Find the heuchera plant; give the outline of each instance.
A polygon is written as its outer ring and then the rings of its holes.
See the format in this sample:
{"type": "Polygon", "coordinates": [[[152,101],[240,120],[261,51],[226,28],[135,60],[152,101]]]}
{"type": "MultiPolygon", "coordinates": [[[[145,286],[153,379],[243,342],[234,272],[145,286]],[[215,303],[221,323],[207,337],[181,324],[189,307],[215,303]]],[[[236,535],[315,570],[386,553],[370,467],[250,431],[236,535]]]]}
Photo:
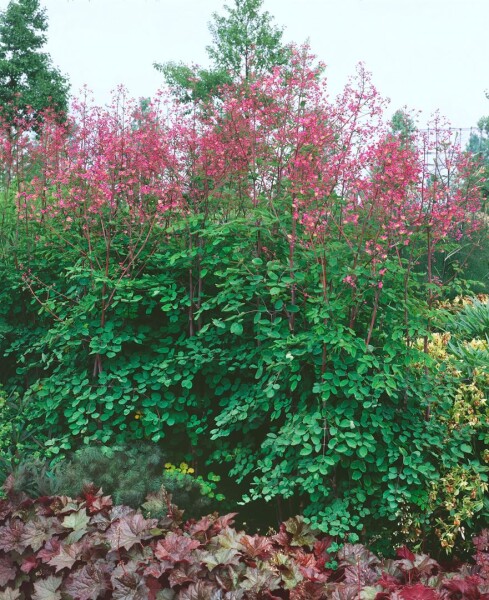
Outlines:
{"type": "Polygon", "coordinates": [[[322,599],[330,598],[415,599],[425,600],[465,598],[469,600],[488,599],[487,559],[488,553],[487,530],[474,540],[477,550],[475,565],[461,565],[456,572],[444,572],[438,563],[425,555],[415,555],[405,547],[399,548],[396,560],[380,560],[363,546],[348,544],[335,550],[331,538],[316,535],[299,517],[290,519],[281,525],[278,533],[265,536],[247,534],[232,527],[234,513],[220,517],[216,514],[185,522],[164,489],[149,498],[145,506],[148,511],[157,504],[165,506],[167,516],[159,520],[124,506],[114,506],[110,497],[89,486],[77,500],[61,496],[34,499],[11,493],[12,480],[4,486],[8,497],[0,502],[0,599],[5,600],[28,600],[167,599],[184,600],[221,598],[231,600],[259,598],[322,599]]]}

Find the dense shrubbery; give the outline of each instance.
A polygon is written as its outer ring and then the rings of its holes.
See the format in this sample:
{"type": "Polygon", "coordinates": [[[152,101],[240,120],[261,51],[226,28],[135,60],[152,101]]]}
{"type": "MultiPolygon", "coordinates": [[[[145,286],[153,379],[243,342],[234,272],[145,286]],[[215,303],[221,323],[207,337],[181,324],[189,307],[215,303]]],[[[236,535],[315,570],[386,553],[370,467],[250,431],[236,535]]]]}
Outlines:
{"type": "Polygon", "coordinates": [[[396,560],[381,560],[360,544],[345,544],[340,547],[329,537],[316,535],[301,518],[292,518],[281,524],[278,532],[266,536],[250,535],[232,528],[233,514],[220,517],[216,514],[183,523],[181,514],[163,490],[149,498],[144,507],[146,515],[124,506],[113,506],[110,496],[103,496],[93,488],[86,488],[81,496],[74,500],[64,496],[44,497],[34,500],[14,494],[9,480],[7,486],[8,498],[0,502],[0,600],[94,600],[98,598],[136,600],[213,600],[248,600],[262,598],[288,598],[297,600],[356,599],[449,600],[453,599],[482,600],[489,598],[489,536],[487,530],[474,540],[476,548],[475,564],[459,565],[448,572],[427,555],[415,555],[404,546],[398,550],[396,560]],[[158,520],[153,515],[153,506],[164,507],[164,516],[158,520]]]}
{"type": "Polygon", "coordinates": [[[362,70],[335,102],[328,101],[320,74],[303,51],[271,74],[231,86],[206,105],[180,107],[163,97],[141,110],[121,94],[111,109],[75,106],[73,118],[63,126],[47,118],[37,138],[18,132],[3,138],[3,215],[0,233],[3,286],[0,290],[0,344],[3,392],[0,443],[4,459],[14,465],[28,454],[52,459],[87,445],[157,444],[173,465],[184,461],[201,474],[213,470],[222,477],[222,492],[233,501],[275,501],[279,520],[302,511],[314,526],[331,535],[373,542],[378,550],[409,538],[414,548],[463,545],[488,517],[487,482],[487,369],[460,366],[460,348],[468,350],[461,333],[441,357],[430,352],[445,316],[438,301],[465,288],[463,280],[444,281],[436,265],[480,227],[477,171],[436,124],[429,134],[395,135],[381,123],[383,103],[362,70]],[[468,406],[478,416],[466,419],[468,406]]]}

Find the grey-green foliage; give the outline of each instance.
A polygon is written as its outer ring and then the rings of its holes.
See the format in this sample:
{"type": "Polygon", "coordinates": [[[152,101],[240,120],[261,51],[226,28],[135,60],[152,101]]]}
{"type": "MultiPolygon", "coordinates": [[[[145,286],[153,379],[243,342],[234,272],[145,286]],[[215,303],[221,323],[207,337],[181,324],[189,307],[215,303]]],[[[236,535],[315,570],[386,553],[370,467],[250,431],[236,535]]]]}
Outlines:
{"type": "Polygon", "coordinates": [[[475,371],[489,373],[489,302],[485,302],[475,299],[471,304],[467,304],[459,311],[450,317],[447,324],[447,329],[452,336],[449,346],[451,352],[460,362],[460,369],[468,375],[472,376],[475,371]]]}
{"type": "Polygon", "coordinates": [[[141,506],[149,494],[158,492],[162,486],[172,495],[173,501],[192,518],[208,512],[211,504],[209,497],[205,496],[201,483],[189,474],[165,471],[165,457],[161,449],[153,445],[144,444],[137,447],[125,447],[89,446],[80,448],[69,458],[61,461],[52,467],[38,459],[27,460],[19,465],[14,472],[16,490],[33,496],[40,495],[65,495],[73,498],[79,496],[85,486],[93,484],[98,488],[102,488],[104,494],[111,495],[115,504],[122,504],[137,508],[141,506]]]}
{"type": "Polygon", "coordinates": [[[470,152],[481,156],[486,164],[489,162],[489,116],[479,118],[477,125],[478,132],[471,132],[471,134],[467,146],[467,150],[470,152]]]}
{"type": "Polygon", "coordinates": [[[51,108],[62,114],[66,112],[69,86],[66,78],[52,64],[50,56],[43,49],[47,39],[46,33],[48,28],[46,11],[40,7],[39,0],[11,0],[6,9],[0,13],[0,106],[4,117],[11,123],[17,116],[26,117],[31,109],[34,117],[47,108],[51,108]]]}
{"type": "Polygon", "coordinates": [[[469,340],[477,338],[484,338],[489,336],[489,302],[485,302],[475,299],[471,304],[467,304],[458,312],[451,316],[447,329],[458,337],[464,340],[469,340]]]}
{"type": "Polygon", "coordinates": [[[252,73],[261,74],[270,70],[276,65],[285,64],[289,56],[289,51],[282,43],[283,30],[273,24],[273,17],[266,11],[262,11],[263,0],[234,0],[233,6],[224,5],[225,15],[213,14],[213,21],[208,25],[213,39],[213,44],[207,47],[207,52],[212,62],[211,69],[203,69],[172,62],[154,64],[155,68],[163,73],[166,81],[182,101],[187,102],[208,98],[217,94],[221,86],[241,77],[250,78],[252,73]]]}

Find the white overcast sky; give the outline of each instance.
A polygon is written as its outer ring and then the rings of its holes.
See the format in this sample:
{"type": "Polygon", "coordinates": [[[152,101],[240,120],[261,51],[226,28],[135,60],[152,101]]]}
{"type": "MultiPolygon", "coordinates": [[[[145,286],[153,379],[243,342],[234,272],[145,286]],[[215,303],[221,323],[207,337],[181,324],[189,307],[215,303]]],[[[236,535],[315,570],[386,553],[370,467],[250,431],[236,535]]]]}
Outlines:
{"type": "MultiPolygon", "coordinates": [[[[421,125],[437,108],[456,127],[467,128],[475,125],[480,117],[489,114],[489,103],[484,94],[489,88],[489,0],[264,0],[264,8],[274,16],[276,24],[285,27],[284,40],[299,43],[309,40],[313,52],[328,65],[327,74],[332,93],[338,92],[359,61],[363,61],[372,73],[374,83],[382,95],[391,98],[391,113],[403,106],[422,110],[421,125]]],[[[211,41],[207,26],[214,11],[222,13],[227,0],[41,0],[49,16],[48,50],[55,65],[69,77],[75,95],[85,83],[92,91],[97,102],[104,103],[110,99],[110,90],[123,83],[134,97],[151,96],[162,83],[162,77],[152,66],[152,62],[181,61],[206,65],[205,47],[211,41]]],[[[7,7],[7,0],[0,0],[0,9],[7,7]]]]}

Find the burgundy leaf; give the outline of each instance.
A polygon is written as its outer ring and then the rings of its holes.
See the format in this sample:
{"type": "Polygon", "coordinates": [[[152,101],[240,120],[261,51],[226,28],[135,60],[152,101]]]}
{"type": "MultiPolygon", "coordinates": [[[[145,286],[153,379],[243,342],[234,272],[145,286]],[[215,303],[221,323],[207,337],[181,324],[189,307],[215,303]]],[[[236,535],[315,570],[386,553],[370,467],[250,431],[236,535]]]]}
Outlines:
{"type": "Polygon", "coordinates": [[[148,600],[148,591],[142,578],[134,569],[134,563],[115,568],[112,578],[113,589],[112,596],[113,600],[148,600]]]}
{"type": "Polygon", "coordinates": [[[352,565],[357,565],[361,564],[367,567],[373,567],[380,563],[379,559],[365,547],[360,544],[345,544],[342,549],[338,553],[338,558],[343,566],[352,565]]]}
{"type": "Polygon", "coordinates": [[[323,583],[327,582],[328,578],[328,574],[320,572],[315,566],[304,566],[300,565],[299,568],[300,572],[304,577],[308,581],[316,583],[323,583]]]}
{"type": "Polygon", "coordinates": [[[156,527],[158,523],[156,519],[150,519],[146,520],[140,513],[132,513],[123,517],[111,525],[106,534],[111,544],[112,549],[124,548],[128,551],[134,544],[140,544],[142,541],[154,537],[150,530],[156,527]]]}
{"type": "Polygon", "coordinates": [[[187,523],[186,530],[192,537],[197,537],[204,541],[212,537],[217,533],[214,526],[215,524],[215,519],[213,519],[209,516],[206,516],[196,522],[194,521],[190,521],[187,523]]]}
{"type": "Polygon", "coordinates": [[[102,512],[98,512],[90,519],[90,524],[96,527],[100,531],[104,532],[108,529],[112,522],[109,517],[102,512]]]}
{"type": "Polygon", "coordinates": [[[113,504],[112,500],[110,496],[96,496],[90,503],[87,498],[87,507],[91,515],[92,514],[107,510],[111,508],[113,504]]]}
{"type": "Polygon", "coordinates": [[[480,600],[481,595],[477,584],[469,579],[470,578],[462,579],[455,578],[453,579],[444,581],[443,584],[442,589],[447,590],[450,594],[450,598],[462,598],[465,600],[480,600]]]}
{"type": "Polygon", "coordinates": [[[37,519],[31,520],[26,524],[21,536],[20,544],[25,548],[29,547],[36,552],[41,548],[46,541],[52,538],[53,534],[59,533],[62,530],[57,520],[52,518],[38,517],[37,519]]]}
{"type": "Polygon", "coordinates": [[[239,544],[247,555],[253,558],[265,559],[269,557],[272,551],[272,543],[268,538],[256,535],[254,536],[243,535],[240,540],[239,544]]]}
{"type": "Polygon", "coordinates": [[[289,536],[286,531],[284,523],[281,523],[279,527],[279,532],[271,538],[273,542],[279,546],[287,549],[290,545],[290,540],[289,536]]]}
{"type": "Polygon", "coordinates": [[[111,589],[110,578],[108,571],[108,567],[100,561],[94,564],[85,565],[80,569],[72,573],[65,584],[64,589],[67,593],[74,597],[75,600],[97,600],[98,596],[103,596],[107,591],[111,589]]]}
{"type": "Polygon", "coordinates": [[[72,545],[62,545],[60,546],[58,554],[52,557],[48,562],[48,564],[55,567],[56,572],[64,568],[71,569],[76,561],[78,560],[79,554],[79,549],[76,543],[72,545]]]}
{"type": "Polygon", "coordinates": [[[344,577],[346,583],[354,583],[358,585],[370,585],[377,581],[378,577],[378,572],[370,567],[368,564],[360,563],[356,565],[351,565],[347,566],[344,570],[344,577]]]}
{"type": "Polygon", "coordinates": [[[406,559],[414,563],[415,558],[415,554],[411,551],[404,545],[396,550],[396,556],[401,559],[406,559]]]}
{"type": "Polygon", "coordinates": [[[327,562],[331,561],[331,556],[328,552],[329,547],[333,544],[333,539],[329,537],[316,541],[313,548],[313,551],[318,563],[322,562],[322,567],[327,562]]]}
{"type": "Polygon", "coordinates": [[[314,555],[308,552],[305,552],[301,550],[297,550],[294,554],[295,561],[300,565],[306,567],[314,567],[316,562],[314,555]]]}
{"type": "Polygon", "coordinates": [[[15,519],[7,522],[5,526],[0,527],[0,550],[7,552],[15,551],[21,553],[25,548],[22,538],[25,528],[24,523],[19,519],[15,519]]]}
{"type": "Polygon", "coordinates": [[[38,566],[40,562],[36,555],[32,554],[23,559],[21,566],[21,571],[27,574],[38,566]]]}
{"type": "Polygon", "coordinates": [[[0,521],[4,521],[8,515],[9,516],[12,512],[12,506],[9,500],[7,499],[0,499],[0,521]]]}
{"type": "Polygon", "coordinates": [[[0,587],[4,587],[11,580],[15,579],[17,571],[14,564],[9,556],[0,557],[0,587]]]}
{"type": "Polygon", "coordinates": [[[388,592],[392,592],[400,586],[400,582],[394,577],[390,573],[382,572],[380,579],[378,579],[376,583],[384,588],[388,592]]]}
{"type": "Polygon", "coordinates": [[[161,559],[175,562],[182,561],[189,561],[191,552],[200,546],[200,542],[197,540],[193,540],[186,536],[171,532],[163,539],[158,541],[155,551],[156,556],[161,559]]]}
{"type": "Polygon", "coordinates": [[[37,553],[37,557],[44,562],[48,562],[55,556],[59,553],[60,546],[61,544],[58,538],[54,537],[45,543],[44,548],[37,553]]]}
{"type": "Polygon", "coordinates": [[[479,536],[473,538],[473,543],[476,549],[481,552],[489,552],[489,529],[483,529],[479,536]]]}
{"type": "Polygon", "coordinates": [[[178,596],[178,600],[213,600],[219,598],[216,594],[218,590],[215,586],[208,582],[201,580],[196,583],[191,585],[186,589],[179,592],[178,596]]]}
{"type": "Polygon", "coordinates": [[[158,579],[168,571],[174,568],[173,562],[161,560],[150,563],[146,568],[145,566],[144,573],[145,576],[150,576],[154,578],[158,579]]]}
{"type": "Polygon", "coordinates": [[[185,583],[196,583],[202,575],[201,569],[198,565],[194,564],[189,564],[184,562],[172,569],[169,575],[169,582],[172,587],[183,585],[185,583]]]}
{"type": "Polygon", "coordinates": [[[417,584],[410,586],[403,587],[400,595],[403,600],[439,600],[440,596],[436,591],[431,588],[429,588],[418,582],[417,584]]]}
{"type": "Polygon", "coordinates": [[[324,600],[324,586],[320,584],[314,583],[310,581],[305,581],[300,583],[292,589],[290,591],[290,600],[324,600]]]}
{"type": "Polygon", "coordinates": [[[234,522],[234,517],[239,513],[228,513],[228,514],[218,517],[215,522],[214,526],[218,532],[223,529],[230,527],[234,522]]]}
{"type": "Polygon", "coordinates": [[[145,581],[148,591],[148,600],[163,600],[159,594],[160,590],[162,589],[162,585],[157,578],[151,577],[146,577],[145,581]]]}

